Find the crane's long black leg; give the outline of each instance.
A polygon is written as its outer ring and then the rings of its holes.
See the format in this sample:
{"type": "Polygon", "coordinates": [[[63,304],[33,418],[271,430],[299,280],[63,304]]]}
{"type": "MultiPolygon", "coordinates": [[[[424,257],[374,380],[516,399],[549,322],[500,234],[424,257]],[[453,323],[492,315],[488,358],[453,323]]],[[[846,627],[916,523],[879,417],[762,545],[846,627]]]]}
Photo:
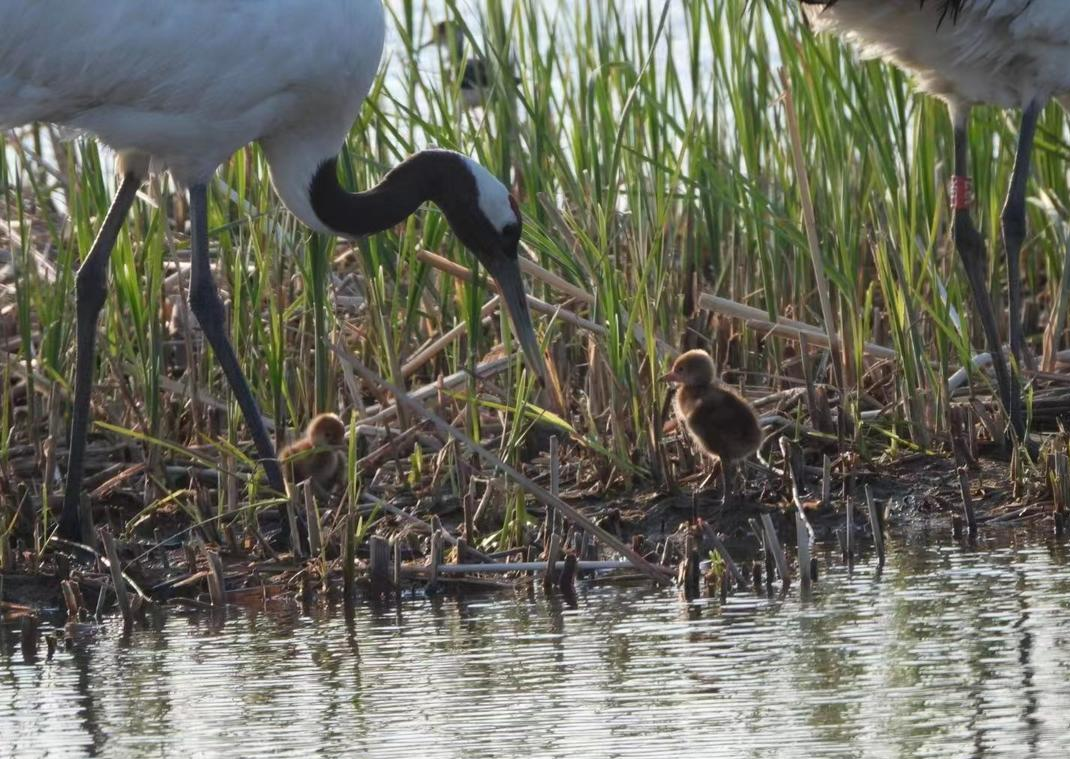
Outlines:
{"type": "Polygon", "coordinates": [[[1022,323],[1021,282],[1019,256],[1026,232],[1026,193],[1031,164],[1031,157],[1037,124],[1042,107],[1040,101],[1034,100],[1023,110],[1016,157],[1012,177],[1002,214],[1002,229],[1008,268],[1009,310],[1009,334],[1012,353],[1020,364],[1025,356],[1022,323]]]}
{"type": "Polygon", "coordinates": [[[88,426],[93,375],[97,324],[99,314],[106,300],[108,264],[111,252],[141,182],[141,177],[131,172],[125,174],[91,249],[79,268],[76,277],[76,362],[73,410],[69,446],[69,453],[63,506],[59,524],[59,535],[68,540],[77,541],[81,539],[78,509],[84,468],[84,456],[88,426]]]}
{"type": "Polygon", "coordinates": [[[203,185],[193,185],[189,190],[192,258],[189,304],[225,375],[252,435],[260,461],[265,470],[270,486],[281,494],[285,492],[282,473],[273,444],[267,432],[258,406],[244,377],[226,332],[224,308],[211,273],[208,249],[207,228],[207,188],[203,185]]]}
{"type": "Polygon", "coordinates": [[[992,358],[1002,403],[1009,417],[1013,432],[1020,441],[1023,437],[1024,431],[1020,393],[1016,379],[1011,373],[1002,352],[998,329],[986,283],[986,251],[983,239],[975,226],[970,214],[968,192],[968,143],[966,129],[966,117],[955,118],[954,131],[955,153],[955,189],[953,193],[954,215],[954,235],[956,247],[965,269],[990,354],[992,358]]]}

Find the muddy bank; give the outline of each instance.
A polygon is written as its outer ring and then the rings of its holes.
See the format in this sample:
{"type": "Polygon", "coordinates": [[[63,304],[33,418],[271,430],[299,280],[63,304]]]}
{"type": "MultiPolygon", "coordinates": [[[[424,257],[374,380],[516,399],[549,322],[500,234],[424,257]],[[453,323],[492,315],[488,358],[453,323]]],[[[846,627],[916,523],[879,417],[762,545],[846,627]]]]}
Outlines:
{"type": "MultiPolygon", "coordinates": [[[[464,499],[399,493],[389,504],[368,510],[364,539],[349,549],[339,534],[338,510],[327,503],[321,512],[319,550],[311,555],[269,548],[259,538],[276,530],[269,512],[264,515],[259,536],[233,522],[221,532],[206,524],[191,530],[183,514],[162,509],[132,529],[129,539],[117,542],[120,563],[138,605],[167,604],[210,609],[214,556],[226,603],[261,605],[267,601],[338,602],[343,596],[345,552],[350,549],[355,560],[352,585],[360,595],[381,595],[384,589],[375,587],[368,537],[375,536],[389,542],[403,576],[391,577],[389,591],[426,588],[430,577],[438,593],[454,588],[503,590],[536,581],[532,572],[434,579],[430,566],[436,534],[444,537],[437,562],[501,562],[543,560],[547,544],[543,509],[529,502],[526,526],[514,550],[486,554],[463,539],[465,515],[464,499]]],[[[962,472],[966,474],[969,498],[979,527],[1031,523],[1052,530],[1053,496],[1033,486],[1016,493],[1008,462],[984,457],[963,471],[951,458],[914,454],[886,463],[854,466],[845,478],[831,465],[826,485],[818,467],[809,467],[800,482],[801,500],[817,543],[837,545],[845,531],[846,498],[855,500],[853,541],[860,546],[873,538],[863,494],[868,487],[886,530],[928,523],[950,525],[963,517],[962,472]]],[[[694,493],[697,482],[682,482],[674,493],[653,489],[604,499],[571,490],[560,493],[602,528],[639,551],[649,561],[672,568],[681,560],[690,523],[696,517],[719,533],[732,556],[743,565],[758,559],[762,548],[751,525],[765,513],[771,517],[782,544],[792,552],[797,541],[795,514],[788,477],[775,472],[750,470],[738,501],[725,507],[716,488],[694,493]]],[[[111,608],[114,597],[107,563],[64,548],[48,552],[40,562],[20,541],[13,557],[13,570],[3,574],[2,600],[7,604],[6,617],[17,618],[21,609],[62,610],[66,605],[60,582],[70,579],[80,590],[82,614],[111,608]]],[[[560,527],[565,552],[588,562],[618,557],[564,520],[560,527]]],[[[100,515],[118,526],[124,510],[111,506],[100,515]]],[[[623,579],[632,579],[635,572],[622,572],[623,579]]]]}

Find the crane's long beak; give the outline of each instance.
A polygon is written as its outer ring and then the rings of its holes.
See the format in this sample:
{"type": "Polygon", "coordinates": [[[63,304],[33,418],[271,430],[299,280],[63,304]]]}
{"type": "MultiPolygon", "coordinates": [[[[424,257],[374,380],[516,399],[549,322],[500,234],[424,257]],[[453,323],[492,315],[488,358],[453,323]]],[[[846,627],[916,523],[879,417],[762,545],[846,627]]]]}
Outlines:
{"type": "Polygon", "coordinates": [[[501,296],[512,321],[515,333],[523,351],[526,363],[531,371],[536,374],[543,387],[547,386],[548,377],[547,368],[533,326],[528,307],[526,294],[517,260],[494,256],[483,262],[498,284],[501,296]]]}

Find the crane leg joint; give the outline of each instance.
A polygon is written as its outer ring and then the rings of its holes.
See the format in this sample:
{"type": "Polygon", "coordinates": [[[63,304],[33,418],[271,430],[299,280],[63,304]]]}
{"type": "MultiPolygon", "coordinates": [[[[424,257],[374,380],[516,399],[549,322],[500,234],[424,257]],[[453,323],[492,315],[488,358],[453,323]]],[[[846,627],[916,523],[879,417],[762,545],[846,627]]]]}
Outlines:
{"type": "Polygon", "coordinates": [[[189,306],[200,324],[222,324],[225,318],[225,309],[214,283],[210,271],[205,271],[192,279],[188,296],[189,306]]]}
{"type": "Polygon", "coordinates": [[[105,302],[107,291],[107,268],[108,258],[104,256],[89,256],[78,270],[76,277],[76,303],[79,319],[85,318],[91,320],[95,319],[105,302]]]}

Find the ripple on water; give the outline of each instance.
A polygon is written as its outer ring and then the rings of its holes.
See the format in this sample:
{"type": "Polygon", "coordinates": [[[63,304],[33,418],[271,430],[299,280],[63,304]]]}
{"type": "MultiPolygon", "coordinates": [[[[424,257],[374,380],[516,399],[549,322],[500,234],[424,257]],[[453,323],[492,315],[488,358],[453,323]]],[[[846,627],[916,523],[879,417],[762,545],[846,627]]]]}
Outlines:
{"type": "Polygon", "coordinates": [[[796,595],[737,593],[723,606],[715,601],[688,606],[669,591],[600,587],[583,590],[575,611],[541,597],[407,600],[400,610],[359,610],[349,626],[341,616],[302,617],[293,611],[234,612],[222,625],[202,616],[170,615],[160,631],[137,631],[123,640],[114,621],[50,663],[17,664],[17,635],[9,629],[0,634],[0,755],[217,756],[381,756],[385,757],[568,756],[968,756],[972,755],[1062,757],[1070,720],[1070,573],[1062,554],[1016,536],[968,551],[955,546],[928,546],[909,537],[894,544],[879,578],[872,563],[826,569],[809,602],[796,595]]]}

